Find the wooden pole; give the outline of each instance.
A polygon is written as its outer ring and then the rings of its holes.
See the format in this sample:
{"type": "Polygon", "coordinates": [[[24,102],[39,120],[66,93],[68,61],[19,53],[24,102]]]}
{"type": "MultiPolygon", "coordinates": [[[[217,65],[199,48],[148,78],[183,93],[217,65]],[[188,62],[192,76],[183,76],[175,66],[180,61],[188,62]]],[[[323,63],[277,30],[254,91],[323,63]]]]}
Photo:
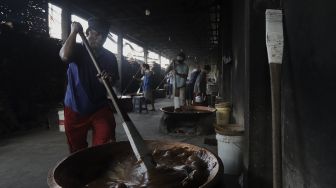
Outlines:
{"type": "Polygon", "coordinates": [[[269,64],[270,70],[271,86],[271,90],[272,112],[272,139],[273,171],[273,188],[281,188],[282,186],[282,152],[281,147],[282,149],[281,136],[281,118],[280,114],[281,110],[280,92],[281,78],[281,64],[271,63],[269,64]]]}
{"type": "MultiPolygon", "coordinates": [[[[146,146],[142,137],[129,117],[127,113],[122,110],[119,105],[117,100],[117,96],[111,86],[104,78],[103,83],[107,91],[107,93],[113,104],[118,114],[123,122],[122,124],[127,136],[130,143],[133,151],[143,170],[146,172],[151,170],[154,169],[154,162],[150,152],[148,150],[146,146]]],[[[84,33],[81,32],[80,35],[87,50],[97,70],[98,74],[102,72],[99,65],[96,60],[86,38],[85,39],[84,33]]]]}
{"type": "Polygon", "coordinates": [[[117,46],[117,51],[118,49],[117,57],[118,65],[119,75],[120,91],[124,90],[123,89],[123,83],[124,81],[122,76],[123,74],[122,75],[124,65],[123,62],[123,36],[122,32],[120,32],[118,33],[117,46]]]}
{"type": "Polygon", "coordinates": [[[282,10],[275,10],[267,9],[266,12],[266,41],[268,57],[270,70],[271,84],[271,90],[272,112],[272,150],[273,178],[273,188],[282,188],[282,152],[281,113],[281,92],[280,88],[281,82],[281,67],[283,55],[283,47],[284,45],[282,19],[282,10]]]}

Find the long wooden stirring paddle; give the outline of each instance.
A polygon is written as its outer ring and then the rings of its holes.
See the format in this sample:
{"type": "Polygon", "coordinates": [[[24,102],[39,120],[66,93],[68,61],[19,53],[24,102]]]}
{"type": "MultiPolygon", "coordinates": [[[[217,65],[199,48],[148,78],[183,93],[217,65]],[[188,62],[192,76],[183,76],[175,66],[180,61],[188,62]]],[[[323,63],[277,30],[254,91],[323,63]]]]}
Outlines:
{"type": "MultiPolygon", "coordinates": [[[[155,166],[155,162],[154,162],[151,154],[146,146],[142,137],[131,120],[127,113],[122,110],[122,107],[121,109],[117,100],[117,96],[114,91],[111,85],[107,80],[103,79],[102,79],[108,95],[111,100],[113,104],[115,109],[122,120],[122,124],[125,131],[128,139],[131,145],[132,149],[144,172],[152,170],[155,166]]],[[[101,69],[99,65],[96,60],[96,59],[88,42],[83,32],[78,33],[82,39],[83,42],[97,70],[98,74],[101,74],[101,69]]]]}

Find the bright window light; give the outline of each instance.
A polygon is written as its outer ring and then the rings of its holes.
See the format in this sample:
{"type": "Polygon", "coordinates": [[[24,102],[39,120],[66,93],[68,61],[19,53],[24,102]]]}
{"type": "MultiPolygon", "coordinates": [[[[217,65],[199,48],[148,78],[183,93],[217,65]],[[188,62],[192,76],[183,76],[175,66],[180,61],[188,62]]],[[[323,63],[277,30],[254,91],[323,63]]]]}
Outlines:
{"type": "Polygon", "coordinates": [[[165,69],[167,68],[170,62],[169,59],[162,56],[161,57],[161,67],[165,69]]]}
{"type": "Polygon", "coordinates": [[[159,54],[156,53],[151,51],[148,51],[148,58],[147,62],[149,62],[153,63],[155,61],[157,64],[159,60],[159,54]]]}
{"type": "Polygon", "coordinates": [[[128,59],[133,60],[138,59],[136,60],[144,61],[144,51],[142,47],[134,43],[127,40],[128,39],[123,39],[123,56],[127,57],[128,59]]]}
{"type": "Polygon", "coordinates": [[[48,3],[48,19],[49,33],[50,37],[54,38],[61,39],[62,33],[61,19],[62,9],[59,7],[50,3],[48,3]]]}
{"type": "MultiPolygon", "coordinates": [[[[84,19],[76,15],[71,15],[71,21],[74,22],[78,22],[82,25],[84,33],[86,32],[84,31],[86,31],[88,27],[88,23],[87,20],[84,19]]],[[[82,41],[80,37],[80,36],[77,35],[76,40],[76,42],[81,43],[82,41]]]]}
{"type": "Polygon", "coordinates": [[[119,53],[118,52],[118,47],[117,43],[118,37],[116,34],[110,32],[106,40],[106,41],[103,46],[105,48],[111,52],[115,54],[119,53]]]}

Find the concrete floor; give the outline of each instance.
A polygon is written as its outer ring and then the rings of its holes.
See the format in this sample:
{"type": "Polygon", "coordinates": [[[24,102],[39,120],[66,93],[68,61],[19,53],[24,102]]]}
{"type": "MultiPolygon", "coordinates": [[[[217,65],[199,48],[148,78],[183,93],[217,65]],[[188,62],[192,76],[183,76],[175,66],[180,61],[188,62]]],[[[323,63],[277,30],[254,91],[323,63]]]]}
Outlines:
{"type": "MultiPolygon", "coordinates": [[[[64,133],[58,131],[56,126],[49,129],[44,128],[40,128],[16,135],[10,138],[2,139],[0,141],[0,188],[16,188],[25,187],[34,188],[47,187],[46,181],[48,172],[56,163],[69,154],[64,133]]],[[[171,134],[164,134],[159,132],[159,123],[162,113],[158,110],[160,107],[172,105],[172,101],[168,99],[158,99],[155,105],[157,110],[155,112],[141,113],[131,113],[129,114],[144,139],[155,140],[168,140],[184,142],[204,147],[217,154],[217,147],[204,144],[204,138],[209,138],[214,139],[216,135],[198,136],[191,136],[171,134]]],[[[117,124],[116,133],[117,141],[121,141],[128,140],[120,123],[121,122],[117,115],[115,115],[117,124]]],[[[236,177],[228,176],[224,175],[223,180],[225,183],[218,187],[238,187],[236,177]]]]}

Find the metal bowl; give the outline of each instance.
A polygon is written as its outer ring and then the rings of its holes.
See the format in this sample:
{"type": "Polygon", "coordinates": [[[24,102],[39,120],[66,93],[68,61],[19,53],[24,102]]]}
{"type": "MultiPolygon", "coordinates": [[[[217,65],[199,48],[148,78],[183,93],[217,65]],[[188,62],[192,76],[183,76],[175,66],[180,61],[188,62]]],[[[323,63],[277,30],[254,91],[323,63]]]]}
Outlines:
{"type": "Polygon", "coordinates": [[[172,114],[178,116],[182,116],[196,114],[203,114],[205,115],[214,113],[217,110],[214,108],[202,106],[188,106],[184,109],[186,110],[180,111],[178,112],[174,111],[174,106],[169,106],[167,107],[160,108],[161,111],[167,114],[172,114]]]}
{"type": "MultiPolygon", "coordinates": [[[[121,159],[133,153],[132,152],[129,142],[123,141],[125,142],[120,142],[110,143],[85,149],[77,152],[67,157],[58,163],[55,168],[50,170],[48,176],[48,184],[50,188],[69,187],[73,188],[86,186],[90,182],[100,177],[107,169],[107,164],[113,160],[121,159]]],[[[176,142],[158,141],[145,141],[151,151],[157,148],[164,150],[182,148],[197,152],[201,150],[205,151],[204,159],[202,158],[207,164],[209,175],[206,182],[199,187],[206,188],[216,186],[222,176],[223,168],[221,160],[215,155],[209,151],[203,148],[189,144],[176,142]]]]}
{"type": "Polygon", "coordinates": [[[161,117],[159,130],[163,133],[169,133],[173,132],[182,127],[191,127],[195,128],[194,134],[199,135],[210,134],[214,132],[213,126],[212,126],[215,120],[215,113],[217,109],[203,106],[188,106],[186,110],[177,112],[175,112],[173,106],[167,106],[169,107],[164,107],[160,109],[163,113],[162,117],[161,117]]]}

